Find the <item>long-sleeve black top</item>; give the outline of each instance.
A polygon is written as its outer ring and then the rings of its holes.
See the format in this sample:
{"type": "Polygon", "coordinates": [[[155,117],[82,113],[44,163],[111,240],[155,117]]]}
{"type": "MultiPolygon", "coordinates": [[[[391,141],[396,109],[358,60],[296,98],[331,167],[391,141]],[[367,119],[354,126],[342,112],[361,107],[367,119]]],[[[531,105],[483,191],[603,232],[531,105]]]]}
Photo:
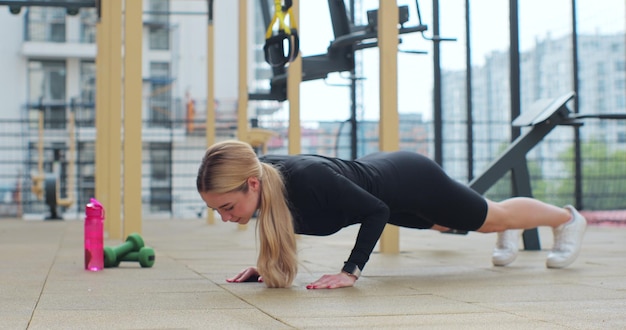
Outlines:
{"type": "MultiPolygon", "coordinates": [[[[259,158],[263,162],[274,165],[284,177],[288,204],[292,214],[296,233],[300,234],[324,236],[332,234],[345,227],[355,224],[361,224],[354,247],[347,261],[357,265],[363,269],[387,223],[414,228],[430,228],[435,221],[431,219],[440,213],[440,208],[450,208],[442,199],[448,193],[459,194],[444,187],[449,187],[477,196],[485,204],[484,212],[477,215],[479,223],[470,225],[472,230],[480,226],[486,214],[486,204],[480,196],[464,186],[458,184],[445,175],[438,165],[422,155],[409,152],[395,152],[391,153],[378,153],[353,161],[314,155],[287,156],[269,155],[259,158]],[[435,182],[442,190],[438,200],[432,201],[429,189],[435,182]]],[[[470,200],[460,200],[467,205],[477,202],[475,198],[470,200]]],[[[464,212],[462,217],[471,217],[471,213],[464,212]]]]}

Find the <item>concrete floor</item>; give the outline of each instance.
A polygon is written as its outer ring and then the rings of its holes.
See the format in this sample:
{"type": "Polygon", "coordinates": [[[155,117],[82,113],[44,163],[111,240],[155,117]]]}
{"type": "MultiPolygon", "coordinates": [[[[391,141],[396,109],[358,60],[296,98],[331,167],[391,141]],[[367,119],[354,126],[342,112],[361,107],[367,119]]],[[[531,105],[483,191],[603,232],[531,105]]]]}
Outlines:
{"type": "MultiPolygon", "coordinates": [[[[351,250],[357,227],[350,227],[330,237],[300,236],[299,241],[300,271],[292,289],[268,289],[258,283],[229,284],[224,280],[247,266],[256,264],[254,223],[245,232],[230,224],[207,225],[203,220],[144,220],[144,242],[156,250],[157,258],[153,268],[142,268],[132,263],[94,273],[83,270],[82,221],[32,221],[1,219],[0,224],[0,329],[338,329],[353,328],[398,329],[409,328],[446,329],[626,329],[626,228],[589,227],[579,259],[569,268],[559,270],[545,269],[545,256],[552,243],[551,230],[540,229],[543,251],[522,251],[515,262],[507,267],[493,267],[490,260],[495,234],[450,235],[427,231],[401,230],[401,253],[396,255],[374,253],[356,287],[332,290],[307,290],[304,286],[324,274],[337,271],[351,250]]],[[[107,240],[105,245],[118,245],[120,240],[107,240]]]]}

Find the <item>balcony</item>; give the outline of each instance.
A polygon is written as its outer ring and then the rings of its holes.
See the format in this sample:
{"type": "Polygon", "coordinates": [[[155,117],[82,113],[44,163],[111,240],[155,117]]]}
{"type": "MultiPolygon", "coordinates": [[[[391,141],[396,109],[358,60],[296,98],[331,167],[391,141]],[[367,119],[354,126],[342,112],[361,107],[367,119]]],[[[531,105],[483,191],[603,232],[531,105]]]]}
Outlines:
{"type": "Polygon", "coordinates": [[[35,57],[43,59],[59,59],[76,58],[95,59],[97,49],[95,44],[73,43],[60,43],[40,41],[25,41],[22,45],[21,54],[26,57],[35,57]]]}
{"type": "Polygon", "coordinates": [[[33,57],[49,59],[83,58],[94,59],[96,55],[95,34],[96,17],[95,10],[82,9],[79,16],[67,16],[65,10],[58,8],[32,7],[24,16],[24,40],[21,50],[21,54],[26,57],[33,57]]]}

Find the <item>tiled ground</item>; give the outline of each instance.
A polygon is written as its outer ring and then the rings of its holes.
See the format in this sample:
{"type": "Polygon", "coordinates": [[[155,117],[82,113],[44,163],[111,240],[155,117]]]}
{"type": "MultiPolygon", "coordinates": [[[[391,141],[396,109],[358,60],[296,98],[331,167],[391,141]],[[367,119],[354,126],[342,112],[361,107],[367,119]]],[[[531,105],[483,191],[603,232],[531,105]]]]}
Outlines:
{"type": "MultiPolygon", "coordinates": [[[[291,289],[267,289],[260,283],[228,284],[225,278],[256,262],[254,224],[244,231],[231,224],[208,225],[202,220],[152,220],[143,222],[145,242],[156,250],[157,260],[153,268],[142,268],[130,262],[94,274],[83,269],[82,223],[78,221],[32,221],[1,219],[0,227],[0,329],[265,329],[425,328],[430,329],[626,329],[626,228],[589,227],[579,260],[567,269],[557,270],[545,269],[546,250],[551,246],[551,231],[540,229],[543,251],[523,251],[510,267],[496,268],[491,265],[490,255],[496,234],[450,235],[427,231],[401,230],[401,253],[397,255],[374,253],[356,287],[333,290],[309,291],[304,286],[325,273],[335,272],[350,252],[357,227],[350,228],[330,237],[299,237],[300,273],[291,289]]],[[[118,245],[121,241],[107,240],[107,245],[118,245]]]]}

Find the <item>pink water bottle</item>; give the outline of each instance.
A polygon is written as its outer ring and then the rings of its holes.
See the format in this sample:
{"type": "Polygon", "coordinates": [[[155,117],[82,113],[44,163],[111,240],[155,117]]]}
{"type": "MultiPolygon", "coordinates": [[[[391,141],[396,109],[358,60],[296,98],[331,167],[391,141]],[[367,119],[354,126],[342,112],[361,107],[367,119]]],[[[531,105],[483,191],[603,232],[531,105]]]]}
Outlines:
{"type": "Polygon", "coordinates": [[[85,206],[84,242],[85,260],[85,269],[91,271],[98,271],[102,270],[104,266],[103,253],[103,235],[104,230],[103,226],[104,218],[104,208],[95,198],[91,198],[89,203],[85,206]]]}

